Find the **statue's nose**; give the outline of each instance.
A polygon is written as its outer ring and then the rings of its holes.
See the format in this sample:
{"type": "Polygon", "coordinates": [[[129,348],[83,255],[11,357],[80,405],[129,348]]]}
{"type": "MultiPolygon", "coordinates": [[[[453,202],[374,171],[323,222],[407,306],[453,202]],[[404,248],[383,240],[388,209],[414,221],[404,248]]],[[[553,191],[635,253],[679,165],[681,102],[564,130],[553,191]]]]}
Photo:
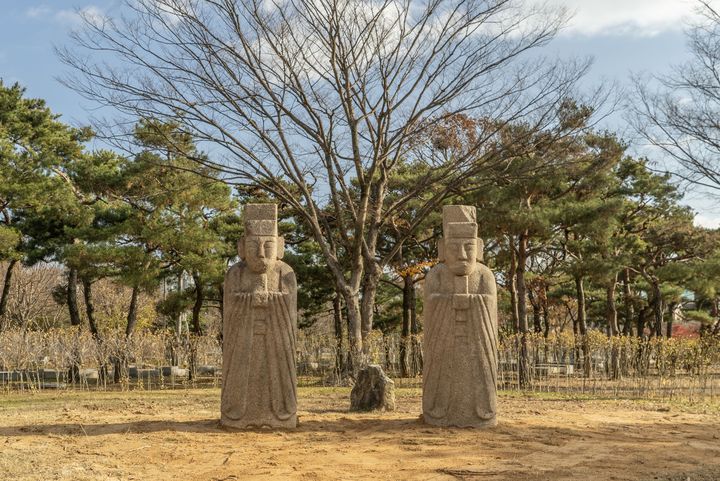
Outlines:
{"type": "Polygon", "coordinates": [[[467,257],[467,253],[465,247],[461,245],[459,248],[459,254],[458,258],[462,260],[465,260],[467,257]]]}
{"type": "Polygon", "coordinates": [[[265,258],[264,246],[259,246],[258,251],[258,257],[261,258],[265,258]]]}

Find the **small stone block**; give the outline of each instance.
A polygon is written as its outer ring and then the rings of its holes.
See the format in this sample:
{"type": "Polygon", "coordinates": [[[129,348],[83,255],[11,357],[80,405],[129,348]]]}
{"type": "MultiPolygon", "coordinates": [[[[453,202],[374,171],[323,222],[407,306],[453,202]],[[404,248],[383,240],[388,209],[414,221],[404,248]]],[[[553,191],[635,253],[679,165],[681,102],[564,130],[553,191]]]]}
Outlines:
{"type": "Polygon", "coordinates": [[[21,372],[19,371],[0,371],[0,382],[5,382],[20,381],[22,377],[21,372]]]}
{"type": "Polygon", "coordinates": [[[84,369],[80,369],[79,374],[82,379],[89,380],[98,380],[99,378],[99,370],[94,368],[88,368],[84,369]]]}
{"type": "Polygon", "coordinates": [[[65,377],[65,372],[55,369],[41,369],[39,374],[41,379],[49,381],[56,381],[65,377]]]}
{"type": "Polygon", "coordinates": [[[128,373],[130,378],[139,379],[144,379],[155,378],[159,377],[159,371],[154,368],[147,368],[129,367],[128,373]]]}
{"type": "Polygon", "coordinates": [[[359,371],[357,380],[351,392],[351,411],[395,411],[395,405],[394,381],[387,376],[379,365],[371,365],[359,371]]]}
{"type": "Polygon", "coordinates": [[[188,373],[187,369],[181,368],[177,366],[164,366],[160,368],[163,376],[170,377],[170,376],[179,377],[186,377],[188,373]]]}
{"type": "Polygon", "coordinates": [[[207,365],[200,365],[196,367],[196,373],[199,375],[206,375],[213,376],[221,372],[221,368],[220,370],[217,366],[207,365]]]}

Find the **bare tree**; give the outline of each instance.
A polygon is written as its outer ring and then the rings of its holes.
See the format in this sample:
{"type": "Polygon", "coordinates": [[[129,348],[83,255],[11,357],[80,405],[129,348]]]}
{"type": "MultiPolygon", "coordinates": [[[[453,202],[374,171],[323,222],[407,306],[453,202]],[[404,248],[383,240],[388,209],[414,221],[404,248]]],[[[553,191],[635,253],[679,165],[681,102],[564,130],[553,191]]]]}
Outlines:
{"type": "Polygon", "coordinates": [[[7,327],[18,327],[24,330],[29,329],[46,329],[60,325],[66,321],[65,311],[53,298],[53,290],[58,284],[62,283],[63,275],[62,269],[52,264],[41,263],[31,267],[25,267],[21,265],[17,267],[13,283],[9,291],[7,309],[7,317],[10,322],[7,327]]]}
{"type": "Polygon", "coordinates": [[[408,219],[409,233],[452,192],[464,189],[463,179],[486,172],[498,172],[517,154],[497,150],[496,134],[507,123],[523,121],[534,129],[561,130],[566,127],[556,113],[563,100],[575,94],[574,86],[589,66],[587,61],[560,62],[531,53],[551,40],[567,19],[566,12],[509,0],[137,0],[126,3],[127,15],[119,18],[85,17],[84,28],[73,36],[73,46],[59,51],[62,60],[74,70],[63,82],[88,98],[122,113],[126,118],[107,127],[116,141],[122,126],[147,117],[176,121],[210,150],[210,157],[196,160],[221,172],[228,183],[257,185],[297,212],[320,246],[347,308],[350,346],[355,359],[359,361],[364,339],[372,327],[374,293],[382,270],[394,257],[405,239],[399,239],[395,250],[377,253],[378,236],[389,219],[404,215],[407,203],[421,194],[426,202],[408,219]],[[430,156],[422,140],[435,124],[462,113],[483,120],[481,131],[461,156],[430,156]],[[426,174],[403,197],[387,200],[388,178],[400,164],[415,161],[430,164],[426,174]]]}
{"type": "Polygon", "coordinates": [[[647,79],[636,79],[637,101],[632,107],[634,125],[643,138],[670,156],[678,164],[673,173],[692,184],[708,189],[710,193],[720,194],[720,12],[712,7],[709,1],[699,0],[697,10],[701,19],[687,31],[691,55],[691,59],[685,64],[674,67],[669,75],[654,77],[659,83],[659,88],[654,90],[648,87],[647,79]]]}

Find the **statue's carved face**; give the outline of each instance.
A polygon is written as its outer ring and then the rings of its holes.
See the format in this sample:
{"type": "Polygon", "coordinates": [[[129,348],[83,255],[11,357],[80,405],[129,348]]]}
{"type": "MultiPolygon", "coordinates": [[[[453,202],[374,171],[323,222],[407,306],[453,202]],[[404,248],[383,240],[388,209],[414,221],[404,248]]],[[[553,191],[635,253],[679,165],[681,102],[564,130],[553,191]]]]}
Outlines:
{"type": "Polygon", "coordinates": [[[445,240],[445,262],[452,273],[458,276],[465,276],[471,274],[476,267],[477,251],[477,240],[473,238],[450,238],[445,240]]]}
{"type": "Polygon", "coordinates": [[[245,238],[245,263],[249,266],[250,270],[256,273],[264,273],[271,269],[275,263],[278,257],[277,248],[277,239],[272,236],[249,236],[245,238]]]}

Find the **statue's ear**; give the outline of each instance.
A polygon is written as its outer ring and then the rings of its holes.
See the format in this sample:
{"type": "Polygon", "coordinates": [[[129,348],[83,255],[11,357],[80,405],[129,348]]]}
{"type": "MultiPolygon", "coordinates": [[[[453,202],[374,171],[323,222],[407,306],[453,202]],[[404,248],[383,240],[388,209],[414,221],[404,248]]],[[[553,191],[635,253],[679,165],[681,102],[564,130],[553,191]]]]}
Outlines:
{"type": "Polygon", "coordinates": [[[242,260],[245,260],[246,256],[245,241],[245,236],[241,236],[237,242],[237,250],[238,254],[242,260]]]}
{"type": "Polygon", "coordinates": [[[477,262],[483,262],[484,260],[484,242],[481,238],[477,238],[477,251],[476,258],[477,262]]]}
{"type": "Polygon", "coordinates": [[[438,259],[441,263],[445,262],[445,243],[444,238],[440,237],[438,240],[437,244],[438,254],[438,259]]]}
{"type": "Polygon", "coordinates": [[[280,260],[284,257],[285,249],[285,241],[283,236],[278,236],[277,239],[277,259],[280,260]]]}

